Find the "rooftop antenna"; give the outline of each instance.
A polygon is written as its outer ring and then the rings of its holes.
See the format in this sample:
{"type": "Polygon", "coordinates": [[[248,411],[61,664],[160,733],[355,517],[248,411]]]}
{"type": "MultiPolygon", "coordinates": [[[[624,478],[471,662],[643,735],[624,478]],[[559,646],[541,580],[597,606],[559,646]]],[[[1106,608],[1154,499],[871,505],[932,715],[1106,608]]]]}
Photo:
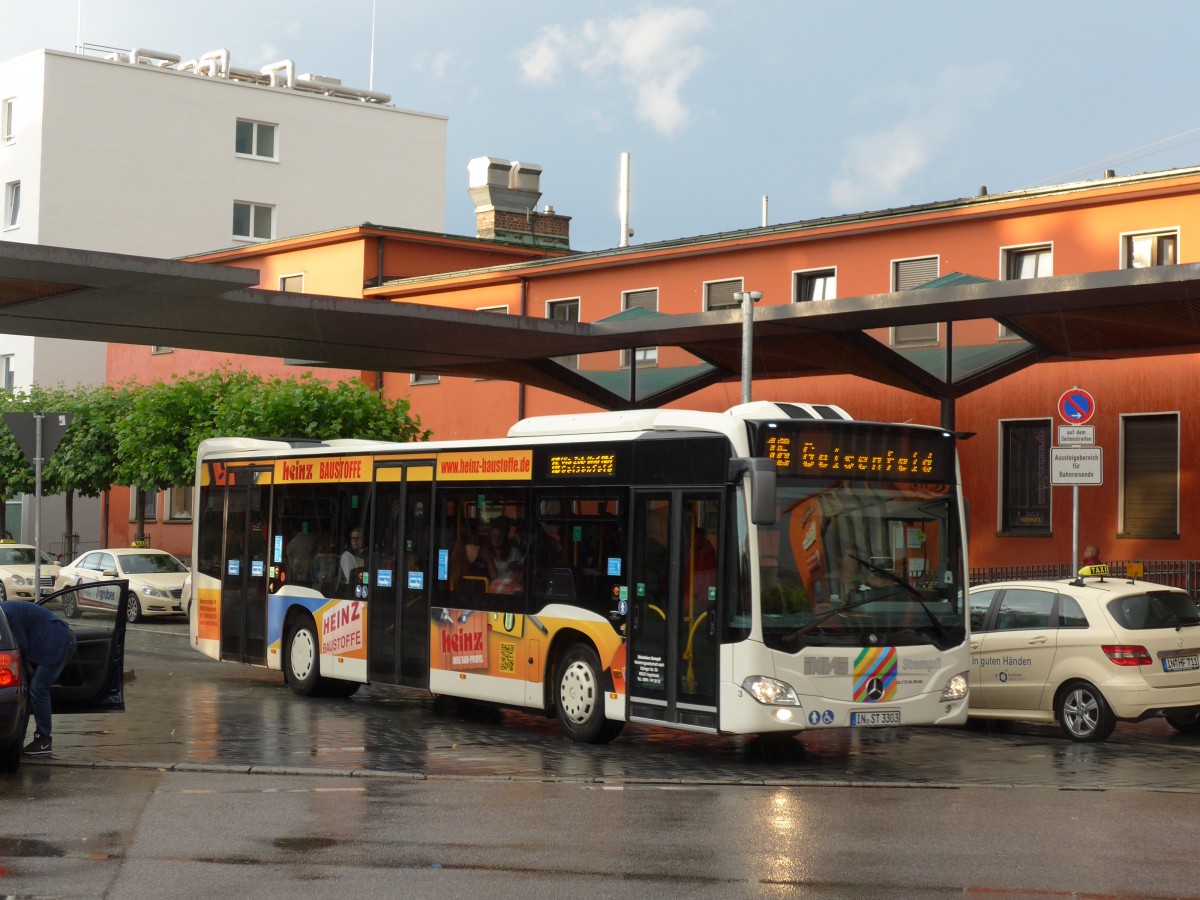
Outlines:
{"type": "Polygon", "coordinates": [[[369,84],[368,89],[373,91],[373,84],[375,53],[376,14],[376,0],[372,0],[371,36],[370,45],[370,61],[369,84]]]}
{"type": "Polygon", "coordinates": [[[82,16],[83,0],[78,0],[77,7],[77,31],[75,47],[76,54],[83,54],[82,29],[82,16]]]}
{"type": "Polygon", "coordinates": [[[630,155],[627,151],[621,154],[620,169],[619,211],[621,233],[618,247],[627,247],[629,243],[629,238],[634,233],[630,225],[630,155]]]}

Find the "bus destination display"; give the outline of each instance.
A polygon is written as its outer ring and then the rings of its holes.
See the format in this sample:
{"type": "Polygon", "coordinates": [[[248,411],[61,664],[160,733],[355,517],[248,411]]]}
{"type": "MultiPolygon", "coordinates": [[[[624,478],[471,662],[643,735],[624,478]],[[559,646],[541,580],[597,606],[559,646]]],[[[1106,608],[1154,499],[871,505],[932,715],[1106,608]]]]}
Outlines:
{"type": "Polygon", "coordinates": [[[850,431],[839,429],[786,431],[779,429],[766,430],[763,435],[763,455],[775,461],[780,474],[814,478],[837,478],[863,480],[918,481],[945,483],[954,479],[954,442],[943,433],[933,432],[923,433],[892,430],[884,432],[860,428],[850,431]]]}

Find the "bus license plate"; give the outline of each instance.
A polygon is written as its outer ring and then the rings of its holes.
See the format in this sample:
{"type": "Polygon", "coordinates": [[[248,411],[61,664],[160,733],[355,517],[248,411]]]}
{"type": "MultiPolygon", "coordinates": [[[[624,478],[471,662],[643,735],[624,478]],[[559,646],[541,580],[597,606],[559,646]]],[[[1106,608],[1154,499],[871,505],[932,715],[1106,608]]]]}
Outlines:
{"type": "Polygon", "coordinates": [[[901,723],[900,710],[878,710],[865,712],[857,711],[851,713],[851,727],[899,726],[901,723]]]}
{"type": "Polygon", "coordinates": [[[1165,672],[1175,672],[1195,670],[1200,669],[1200,656],[1194,655],[1186,655],[1188,656],[1168,657],[1162,659],[1163,668],[1165,672]]]}

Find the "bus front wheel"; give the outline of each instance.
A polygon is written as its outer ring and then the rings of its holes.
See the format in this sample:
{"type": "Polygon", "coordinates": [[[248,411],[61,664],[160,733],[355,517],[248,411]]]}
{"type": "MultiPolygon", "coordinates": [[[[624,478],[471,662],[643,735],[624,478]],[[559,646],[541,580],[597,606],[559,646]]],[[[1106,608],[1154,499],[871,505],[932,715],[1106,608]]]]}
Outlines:
{"type": "Polygon", "coordinates": [[[318,646],[314,623],[308,619],[302,619],[294,624],[289,634],[284,660],[287,668],[286,672],[287,680],[293,691],[302,696],[312,696],[316,694],[320,684],[318,646]]]}
{"type": "Polygon", "coordinates": [[[573,740],[583,743],[605,743],[616,737],[622,723],[607,723],[604,712],[604,696],[600,681],[601,670],[599,658],[593,648],[587,644],[576,643],[563,655],[557,671],[555,704],[559,721],[566,734],[573,740]]]}

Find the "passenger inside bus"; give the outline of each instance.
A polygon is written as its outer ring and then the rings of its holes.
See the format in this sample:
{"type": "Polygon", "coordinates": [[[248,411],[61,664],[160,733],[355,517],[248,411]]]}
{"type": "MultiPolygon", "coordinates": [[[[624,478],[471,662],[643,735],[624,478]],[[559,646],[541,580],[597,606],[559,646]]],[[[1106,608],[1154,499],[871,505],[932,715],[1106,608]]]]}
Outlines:
{"type": "Polygon", "coordinates": [[[511,524],[507,518],[501,517],[489,524],[487,541],[483,547],[481,557],[486,565],[489,593],[517,593],[523,590],[524,553],[511,535],[511,524]]]}

